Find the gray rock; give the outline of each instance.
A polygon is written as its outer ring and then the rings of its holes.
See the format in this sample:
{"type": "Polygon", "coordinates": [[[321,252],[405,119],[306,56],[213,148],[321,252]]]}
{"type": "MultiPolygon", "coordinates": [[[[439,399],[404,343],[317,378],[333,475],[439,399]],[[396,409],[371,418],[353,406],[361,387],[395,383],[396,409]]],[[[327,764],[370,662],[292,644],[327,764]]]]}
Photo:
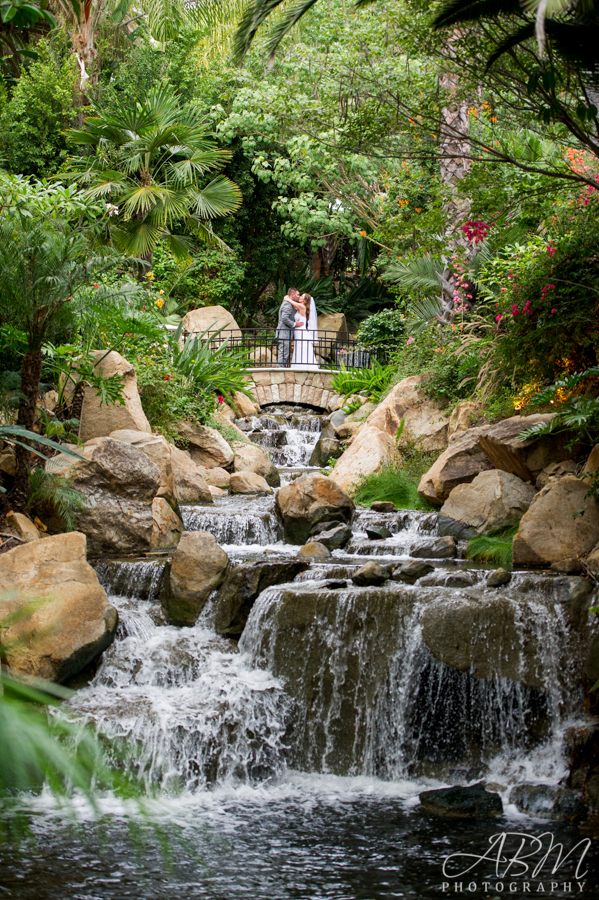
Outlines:
{"type": "Polygon", "coordinates": [[[369,539],[374,540],[381,540],[386,539],[392,537],[391,532],[383,525],[370,525],[365,528],[366,533],[369,539]]]}
{"type": "Polygon", "coordinates": [[[568,787],[544,784],[534,784],[524,783],[513,788],[509,796],[509,802],[515,805],[519,811],[528,815],[543,819],[569,821],[571,822],[584,819],[588,813],[580,795],[568,787]]]}
{"type": "Polygon", "coordinates": [[[325,587],[329,590],[336,590],[343,589],[347,588],[348,583],[347,580],[337,579],[333,580],[330,580],[325,583],[325,587]]]}
{"type": "Polygon", "coordinates": [[[347,525],[339,525],[331,529],[319,531],[316,536],[318,543],[322,544],[331,551],[345,547],[352,536],[352,529],[347,525]]]}
{"type": "Polygon", "coordinates": [[[214,613],[211,623],[216,633],[230,637],[239,637],[243,631],[252,607],[259,594],[268,587],[293,581],[296,576],[309,567],[309,563],[296,559],[247,563],[232,567],[227,573],[213,604],[214,613]]]}
{"type": "Polygon", "coordinates": [[[456,539],[452,536],[446,536],[414,546],[410,550],[410,557],[417,559],[446,559],[455,558],[457,552],[456,539]]]}
{"type": "Polygon", "coordinates": [[[452,572],[447,575],[444,582],[445,587],[460,588],[473,586],[477,580],[474,573],[466,571],[455,571],[457,572],[452,572]]]}
{"type": "Polygon", "coordinates": [[[341,409],[334,411],[328,418],[328,422],[329,421],[333,428],[337,428],[345,422],[345,415],[341,409]]]}
{"type": "Polygon", "coordinates": [[[499,568],[490,573],[487,579],[486,583],[488,587],[500,587],[509,584],[512,578],[512,573],[502,568],[499,568]]]}
{"type": "Polygon", "coordinates": [[[421,578],[434,570],[434,567],[425,561],[415,560],[408,560],[395,570],[392,575],[392,580],[413,584],[421,578]]]}
{"type": "Polygon", "coordinates": [[[419,797],[423,809],[427,812],[446,817],[466,817],[470,818],[494,816],[503,814],[503,806],[499,794],[487,791],[482,782],[468,787],[460,786],[422,792],[419,797]]]}
{"type": "Polygon", "coordinates": [[[390,501],[375,501],[371,504],[370,508],[372,511],[382,513],[389,512],[393,512],[398,511],[394,503],[390,501]]]}
{"type": "Polygon", "coordinates": [[[370,561],[356,571],[352,577],[352,581],[355,585],[362,586],[379,586],[385,583],[390,577],[390,573],[376,562],[370,561]]]}
{"type": "Polygon", "coordinates": [[[330,558],[332,554],[328,548],[322,543],[315,541],[310,541],[299,549],[297,556],[301,558],[324,559],[330,558]]]}
{"type": "Polygon", "coordinates": [[[338,459],[343,452],[340,441],[333,437],[321,436],[317,442],[312,452],[309,462],[309,466],[315,466],[320,468],[326,466],[330,458],[338,459]]]}

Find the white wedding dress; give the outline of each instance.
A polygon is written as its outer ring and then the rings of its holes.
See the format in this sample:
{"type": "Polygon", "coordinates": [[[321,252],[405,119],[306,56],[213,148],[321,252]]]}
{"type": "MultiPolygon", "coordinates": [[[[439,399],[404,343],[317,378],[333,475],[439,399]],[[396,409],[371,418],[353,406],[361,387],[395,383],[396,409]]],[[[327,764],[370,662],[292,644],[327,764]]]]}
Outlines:
{"type": "MultiPolygon", "coordinates": [[[[301,328],[295,328],[294,335],[294,346],[293,357],[291,363],[291,368],[318,368],[314,350],[314,343],[318,338],[318,331],[305,328],[306,322],[306,318],[296,311],[295,321],[297,325],[301,325],[301,328]]],[[[310,317],[309,322],[317,321],[316,309],[313,297],[311,300],[310,317]]]]}

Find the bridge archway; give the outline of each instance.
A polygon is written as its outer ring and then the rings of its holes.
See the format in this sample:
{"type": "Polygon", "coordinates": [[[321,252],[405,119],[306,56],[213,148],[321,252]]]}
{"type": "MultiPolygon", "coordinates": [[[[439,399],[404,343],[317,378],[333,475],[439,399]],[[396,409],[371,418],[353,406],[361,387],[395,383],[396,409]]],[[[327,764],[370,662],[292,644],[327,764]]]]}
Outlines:
{"type": "Polygon", "coordinates": [[[262,407],[279,403],[303,405],[330,412],[340,408],[345,399],[331,388],[331,382],[335,373],[324,370],[304,369],[258,368],[249,370],[248,375],[253,385],[253,392],[257,403],[262,407]]]}

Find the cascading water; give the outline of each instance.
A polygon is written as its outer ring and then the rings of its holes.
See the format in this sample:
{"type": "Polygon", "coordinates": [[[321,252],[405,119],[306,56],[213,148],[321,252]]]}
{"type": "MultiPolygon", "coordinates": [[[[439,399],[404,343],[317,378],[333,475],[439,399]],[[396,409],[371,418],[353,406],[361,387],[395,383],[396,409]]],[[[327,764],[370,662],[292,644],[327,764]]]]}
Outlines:
{"type": "MultiPolygon", "coordinates": [[[[439,896],[443,856],[460,849],[484,853],[491,835],[514,825],[481,820],[457,828],[412,812],[418,792],[427,787],[484,778],[502,785],[505,800],[512,784],[524,780],[556,783],[565,773],[559,744],[564,724],[582,709],[571,620],[581,612],[580,580],[519,573],[503,589],[486,588],[487,571],[464,560],[429,560],[434,570],[413,585],[389,581],[382,587],[355,587],[350,577],[370,558],[385,566],[425,552],[437,537],[437,514],[409,511],[382,514],[360,509],[354,517],[352,542],[286,584],[268,588],[256,599],[239,643],[216,635],[203,614],[192,629],[165,626],[160,606],[165,559],[102,561],[96,571],[120,614],[119,630],[90,684],[73,695],[71,715],[134,747],[134,768],[159,789],[167,807],[165,830],[171,842],[182,827],[194,845],[177,851],[174,871],[165,875],[159,864],[132,860],[126,833],[111,825],[105,855],[91,849],[90,839],[68,835],[60,824],[36,824],[44,836],[44,852],[32,854],[26,883],[16,862],[8,861],[5,895],[14,900],[124,900],[132,895],[148,900],[244,900],[385,900],[439,896]],[[368,539],[366,528],[384,525],[391,534],[382,540],[368,539]],[[90,875],[85,886],[75,874],[82,865],[90,875]],[[59,893],[43,892],[54,881],[59,893]]],[[[297,554],[297,548],[284,544],[272,498],[222,497],[211,507],[187,505],[182,510],[186,529],[210,531],[236,564],[297,554]]],[[[240,423],[250,438],[271,451],[284,476],[306,465],[320,432],[320,418],[305,411],[278,409],[240,423]]],[[[540,835],[547,825],[521,819],[516,828],[540,835]]],[[[555,825],[571,845],[577,832],[555,825]]],[[[551,895],[565,898],[572,893],[560,885],[551,895]]]]}
{"type": "Polygon", "coordinates": [[[250,440],[263,448],[271,457],[274,464],[285,474],[285,470],[299,468],[303,470],[308,466],[311,455],[320,435],[322,417],[299,407],[290,409],[275,407],[258,417],[252,416],[245,419],[237,420],[236,424],[245,432],[250,440]]]}

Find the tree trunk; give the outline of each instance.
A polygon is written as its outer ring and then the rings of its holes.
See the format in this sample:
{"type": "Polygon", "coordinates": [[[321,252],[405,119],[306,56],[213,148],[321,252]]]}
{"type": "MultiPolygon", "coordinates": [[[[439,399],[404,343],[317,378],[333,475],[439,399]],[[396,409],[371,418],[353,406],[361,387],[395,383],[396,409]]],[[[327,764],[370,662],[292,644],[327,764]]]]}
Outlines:
{"type": "MultiPolygon", "coordinates": [[[[21,371],[21,391],[22,395],[19,405],[17,421],[18,425],[31,431],[35,422],[37,401],[42,370],[42,348],[26,354],[23,359],[21,371]]],[[[16,460],[15,483],[14,489],[11,499],[13,509],[21,512],[25,510],[30,492],[30,452],[24,447],[17,445],[15,449],[16,460]]]]}

